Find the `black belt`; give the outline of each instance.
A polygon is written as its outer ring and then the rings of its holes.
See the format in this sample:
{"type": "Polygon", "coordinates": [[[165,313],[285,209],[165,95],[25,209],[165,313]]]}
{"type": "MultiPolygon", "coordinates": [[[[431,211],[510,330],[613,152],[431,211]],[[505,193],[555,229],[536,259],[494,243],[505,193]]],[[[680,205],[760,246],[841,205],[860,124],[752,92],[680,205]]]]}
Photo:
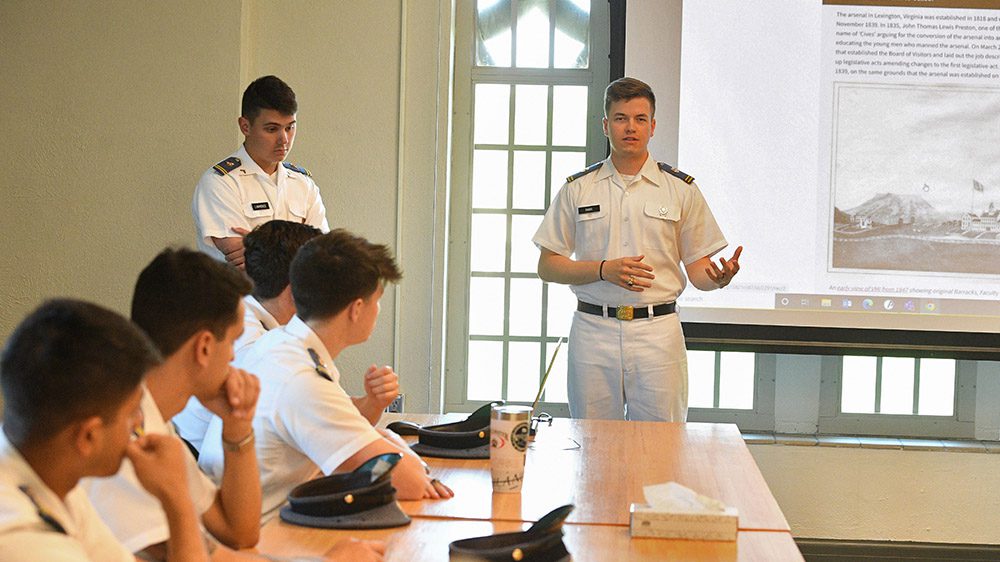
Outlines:
{"type": "MultiPolygon", "coordinates": [[[[607,316],[621,320],[643,319],[650,317],[649,306],[636,307],[624,305],[622,306],[610,306],[606,307],[607,316]]],[[[652,317],[673,314],[676,310],[676,302],[670,302],[652,306],[652,317]]],[[[599,305],[578,301],[577,310],[586,313],[595,315],[604,316],[605,308],[599,305]]]]}

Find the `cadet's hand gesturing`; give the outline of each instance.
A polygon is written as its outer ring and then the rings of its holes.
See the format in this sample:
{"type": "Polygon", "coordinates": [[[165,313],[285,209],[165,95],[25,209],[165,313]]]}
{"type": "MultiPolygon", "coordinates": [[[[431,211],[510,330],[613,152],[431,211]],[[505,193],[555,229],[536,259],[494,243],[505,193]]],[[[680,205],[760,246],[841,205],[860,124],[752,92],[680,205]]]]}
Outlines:
{"type": "Polygon", "coordinates": [[[739,246],[734,253],[728,262],[724,257],[720,259],[721,268],[709,259],[710,268],[706,268],[705,271],[709,278],[717,284],[718,288],[722,288],[728,285],[732,279],[738,272],[740,267],[738,261],[742,251],[743,247],[739,246]]]}
{"type": "Polygon", "coordinates": [[[606,260],[602,268],[604,280],[634,292],[640,292],[652,286],[651,282],[655,277],[652,272],[653,267],[643,262],[644,255],[624,257],[612,260],[606,260]]]}

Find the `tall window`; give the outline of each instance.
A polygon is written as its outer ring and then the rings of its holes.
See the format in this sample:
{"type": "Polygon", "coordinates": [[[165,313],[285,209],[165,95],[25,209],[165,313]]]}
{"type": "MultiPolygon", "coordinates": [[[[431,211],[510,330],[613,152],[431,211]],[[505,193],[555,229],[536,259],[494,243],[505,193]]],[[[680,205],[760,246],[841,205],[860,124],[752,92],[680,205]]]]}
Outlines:
{"type": "MultiPolygon", "coordinates": [[[[457,3],[454,146],[449,259],[449,323],[445,408],[458,410],[496,399],[531,403],[559,339],[567,336],[576,300],[566,286],[542,283],[536,272],[538,250],[531,241],[550,201],[569,175],[604,157],[605,143],[601,130],[602,92],[608,81],[608,2],[586,0],[483,0],[457,3]]],[[[563,345],[545,388],[543,401],[551,413],[566,412],[566,349],[563,345]]]]}

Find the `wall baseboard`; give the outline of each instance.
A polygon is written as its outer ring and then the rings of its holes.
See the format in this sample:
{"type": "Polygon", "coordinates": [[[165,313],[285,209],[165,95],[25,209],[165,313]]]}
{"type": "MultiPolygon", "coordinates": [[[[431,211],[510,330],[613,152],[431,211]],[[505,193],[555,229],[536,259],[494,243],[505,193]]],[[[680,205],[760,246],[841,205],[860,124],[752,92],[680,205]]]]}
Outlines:
{"type": "Polygon", "coordinates": [[[858,541],[796,538],[795,541],[806,562],[903,562],[927,561],[970,562],[992,562],[1000,560],[1000,545],[956,544],[880,541],[858,541]]]}

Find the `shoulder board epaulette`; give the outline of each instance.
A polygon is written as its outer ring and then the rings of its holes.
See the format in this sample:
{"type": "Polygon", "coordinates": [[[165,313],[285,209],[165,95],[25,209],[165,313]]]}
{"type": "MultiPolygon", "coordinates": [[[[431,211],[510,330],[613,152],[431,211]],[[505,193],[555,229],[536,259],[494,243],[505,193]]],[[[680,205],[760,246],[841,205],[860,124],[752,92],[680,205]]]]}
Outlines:
{"type": "Polygon", "coordinates": [[[584,170],[567,177],[566,179],[566,183],[572,182],[586,175],[596,171],[601,167],[604,162],[602,161],[591,165],[584,170]]]}
{"type": "Polygon", "coordinates": [[[316,372],[322,377],[332,382],[333,382],[333,379],[325,365],[320,358],[318,353],[312,348],[308,348],[307,350],[315,365],[316,372]]]}
{"type": "Polygon", "coordinates": [[[283,166],[287,169],[300,173],[309,177],[311,177],[311,173],[306,169],[287,162],[282,162],[283,166]]]}
{"type": "Polygon", "coordinates": [[[668,164],[662,162],[658,162],[658,166],[660,170],[664,172],[672,175],[680,179],[686,183],[690,185],[694,181],[694,177],[687,174],[668,164]]]}
{"type": "Polygon", "coordinates": [[[242,163],[239,157],[230,157],[216,164],[213,169],[217,175],[224,176],[240,166],[242,163]]]}
{"type": "Polygon", "coordinates": [[[31,502],[34,506],[40,519],[58,533],[63,534],[68,534],[66,530],[58,520],[49,513],[38,503],[26,485],[20,485],[19,489],[31,502]]]}

